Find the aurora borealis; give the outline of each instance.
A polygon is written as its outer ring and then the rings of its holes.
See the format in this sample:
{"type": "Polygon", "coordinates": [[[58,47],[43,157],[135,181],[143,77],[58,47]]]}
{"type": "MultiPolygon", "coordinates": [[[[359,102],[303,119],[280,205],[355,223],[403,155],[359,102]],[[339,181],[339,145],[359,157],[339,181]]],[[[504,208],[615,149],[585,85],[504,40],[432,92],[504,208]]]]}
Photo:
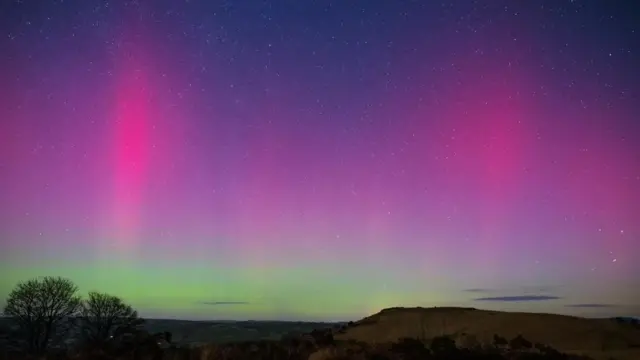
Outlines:
{"type": "Polygon", "coordinates": [[[123,297],[145,316],[199,319],[355,319],[389,306],[460,306],[601,316],[640,316],[640,37],[632,2],[594,1],[225,1],[25,1],[2,1],[0,17],[0,303],[17,282],[41,275],[68,276],[84,291],[99,290],[123,297]]]}

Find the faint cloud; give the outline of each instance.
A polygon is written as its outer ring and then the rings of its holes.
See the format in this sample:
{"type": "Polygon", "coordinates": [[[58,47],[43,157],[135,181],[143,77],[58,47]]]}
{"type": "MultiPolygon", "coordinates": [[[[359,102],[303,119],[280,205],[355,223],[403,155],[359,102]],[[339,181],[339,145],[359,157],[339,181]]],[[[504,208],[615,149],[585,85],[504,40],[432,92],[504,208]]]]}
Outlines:
{"type": "Polygon", "coordinates": [[[524,295],[533,295],[549,293],[554,293],[561,286],[540,285],[532,285],[530,286],[522,286],[503,288],[472,288],[462,289],[463,292],[476,293],[516,293],[524,295]]]}
{"type": "Polygon", "coordinates": [[[559,286],[549,286],[541,285],[539,286],[526,286],[522,287],[522,293],[526,294],[537,293],[550,293],[554,292],[558,290],[559,286]]]}
{"type": "Polygon", "coordinates": [[[618,307],[618,305],[610,304],[588,303],[585,303],[581,304],[573,304],[565,305],[566,307],[577,308],[614,308],[618,307]]]}
{"type": "Polygon", "coordinates": [[[507,296],[487,297],[475,298],[474,301],[483,301],[504,302],[523,302],[540,301],[544,301],[561,299],[562,298],[557,296],[537,295],[526,295],[522,296],[507,296]]]}
{"type": "Polygon", "coordinates": [[[244,301],[204,301],[199,303],[202,303],[200,304],[216,306],[231,305],[247,305],[251,303],[244,301]]]}

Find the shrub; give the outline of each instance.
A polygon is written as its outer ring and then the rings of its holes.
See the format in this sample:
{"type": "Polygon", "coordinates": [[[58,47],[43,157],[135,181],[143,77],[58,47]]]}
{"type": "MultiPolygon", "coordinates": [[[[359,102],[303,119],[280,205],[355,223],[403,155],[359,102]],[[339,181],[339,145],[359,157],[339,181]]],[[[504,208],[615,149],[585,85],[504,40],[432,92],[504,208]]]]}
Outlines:
{"type": "Polygon", "coordinates": [[[498,348],[500,348],[504,347],[508,345],[508,343],[507,339],[496,334],[494,334],[493,341],[493,345],[498,348]]]}
{"type": "Polygon", "coordinates": [[[516,337],[512,339],[509,343],[509,347],[514,350],[522,350],[531,349],[532,347],[532,343],[524,338],[522,335],[517,335],[516,337]]]}

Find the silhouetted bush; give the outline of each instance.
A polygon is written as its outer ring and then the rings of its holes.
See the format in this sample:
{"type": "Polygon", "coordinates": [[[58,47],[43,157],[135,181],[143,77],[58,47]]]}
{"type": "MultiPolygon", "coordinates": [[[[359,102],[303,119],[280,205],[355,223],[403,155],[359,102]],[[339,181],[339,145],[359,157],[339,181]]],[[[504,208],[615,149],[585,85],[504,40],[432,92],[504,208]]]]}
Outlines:
{"type": "Polygon", "coordinates": [[[526,340],[522,335],[518,335],[510,341],[509,342],[509,347],[513,350],[520,350],[531,349],[533,345],[530,341],[526,340]]]}
{"type": "Polygon", "coordinates": [[[328,346],[333,344],[334,342],[333,334],[331,329],[327,328],[328,329],[316,329],[312,330],[310,334],[311,336],[314,340],[317,345],[322,346],[328,346]]]}
{"type": "Polygon", "coordinates": [[[459,349],[457,348],[455,340],[448,336],[437,336],[432,339],[430,344],[430,348],[434,355],[434,356],[445,359],[453,358],[455,356],[459,355],[459,349]]]}
{"type": "Polygon", "coordinates": [[[508,345],[508,343],[507,339],[496,334],[494,334],[493,340],[493,344],[494,346],[499,348],[504,347],[508,345]]]}
{"type": "Polygon", "coordinates": [[[390,350],[392,353],[400,355],[404,358],[423,358],[429,356],[431,352],[429,350],[422,341],[414,338],[401,338],[398,342],[394,343],[390,346],[390,350]]]}

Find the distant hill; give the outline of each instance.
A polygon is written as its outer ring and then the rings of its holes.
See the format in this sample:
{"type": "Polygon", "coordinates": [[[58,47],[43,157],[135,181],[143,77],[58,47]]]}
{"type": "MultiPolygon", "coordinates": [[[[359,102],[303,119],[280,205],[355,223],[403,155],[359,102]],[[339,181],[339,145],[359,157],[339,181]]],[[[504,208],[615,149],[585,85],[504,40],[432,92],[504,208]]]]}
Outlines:
{"type": "Polygon", "coordinates": [[[547,344],[563,352],[587,354],[596,358],[607,357],[617,354],[615,358],[640,360],[640,329],[633,324],[612,319],[590,319],[570,316],[547,314],[506,312],[479,310],[471,308],[389,308],[351,324],[335,335],[336,340],[357,340],[371,343],[393,341],[405,337],[429,339],[441,335],[451,335],[459,342],[474,340],[481,343],[491,343],[495,334],[510,340],[520,334],[530,342],[547,344]]]}

